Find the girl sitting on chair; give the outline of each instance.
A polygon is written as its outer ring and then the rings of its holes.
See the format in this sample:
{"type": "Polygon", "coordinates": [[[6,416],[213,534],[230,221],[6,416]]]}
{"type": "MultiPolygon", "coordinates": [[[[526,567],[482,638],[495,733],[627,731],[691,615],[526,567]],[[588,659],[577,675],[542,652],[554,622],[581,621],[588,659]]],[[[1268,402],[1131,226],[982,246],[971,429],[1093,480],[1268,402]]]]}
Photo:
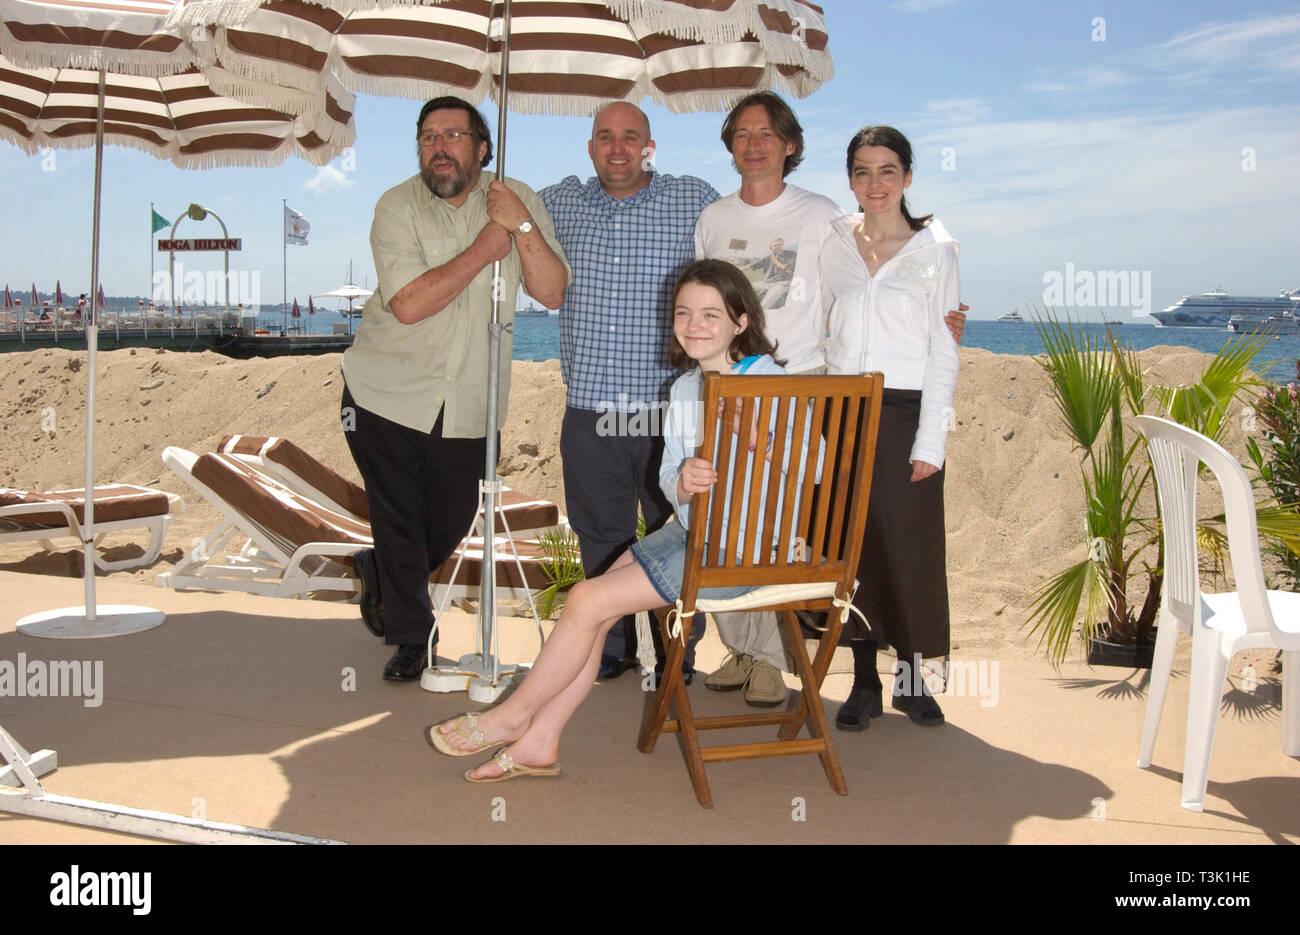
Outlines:
{"type": "MultiPolygon", "coordinates": [[[[606,632],[624,615],[671,605],[678,599],[683,575],[690,501],[694,494],[708,490],[719,478],[710,460],[685,455],[698,444],[702,419],[689,417],[700,407],[703,371],[776,375],[786,371],[772,356],[777,347],[765,335],[763,311],[748,280],[733,265],[721,260],[699,260],[683,272],[675,287],[672,306],[674,339],[669,361],[688,371],[674,382],[664,430],[665,448],[659,484],[676,506],[676,518],[632,545],[604,574],[573,586],[558,623],[527,676],[508,699],[480,714],[466,714],[427,729],[430,744],[449,756],[467,756],[490,750],[500,752],[464,775],[470,782],[497,782],[521,776],[559,776],[558,749],[563,728],[594,684],[606,632]]],[[[700,597],[721,599],[746,594],[751,587],[701,589],[700,597]]]]}

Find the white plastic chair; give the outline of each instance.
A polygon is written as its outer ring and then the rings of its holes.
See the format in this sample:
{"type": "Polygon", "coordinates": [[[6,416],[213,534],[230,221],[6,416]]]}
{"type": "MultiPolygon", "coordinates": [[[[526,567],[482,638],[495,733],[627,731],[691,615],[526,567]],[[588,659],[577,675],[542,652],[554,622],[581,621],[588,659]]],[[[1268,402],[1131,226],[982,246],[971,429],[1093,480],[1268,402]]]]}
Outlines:
{"type": "Polygon", "coordinates": [[[1202,812],[1221,699],[1230,659],[1238,650],[1275,648],[1283,650],[1283,753],[1300,757],[1300,594],[1266,589],[1261,563],[1254,498],[1249,479],[1240,464],[1220,445],[1185,426],[1157,417],[1138,416],[1138,427],[1146,438],[1157,481],[1164,540],[1164,583],[1150,689],[1138,766],[1145,769],[1150,763],[1179,631],[1192,633],[1193,647],[1181,799],[1184,808],[1202,812]],[[1196,481],[1200,462],[1216,475],[1223,495],[1232,568],[1238,591],[1214,594],[1201,591],[1195,533],[1196,481]]]}

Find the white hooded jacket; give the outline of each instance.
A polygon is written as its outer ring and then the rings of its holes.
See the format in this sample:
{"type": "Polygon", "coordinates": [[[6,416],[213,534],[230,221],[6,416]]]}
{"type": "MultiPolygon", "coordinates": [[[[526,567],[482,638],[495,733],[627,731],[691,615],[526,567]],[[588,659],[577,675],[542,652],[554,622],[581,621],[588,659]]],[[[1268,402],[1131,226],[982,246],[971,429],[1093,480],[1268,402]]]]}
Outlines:
{"type": "Polygon", "coordinates": [[[937,219],[919,231],[871,277],[857,247],[853,232],[864,216],[856,213],[833,221],[820,250],[822,301],[828,317],[827,371],[833,374],[883,372],[886,388],[922,391],[920,420],[910,458],[943,467],[958,369],[957,346],[943,319],[947,311],[959,308],[960,288],[957,258],[959,245],[937,219]]]}

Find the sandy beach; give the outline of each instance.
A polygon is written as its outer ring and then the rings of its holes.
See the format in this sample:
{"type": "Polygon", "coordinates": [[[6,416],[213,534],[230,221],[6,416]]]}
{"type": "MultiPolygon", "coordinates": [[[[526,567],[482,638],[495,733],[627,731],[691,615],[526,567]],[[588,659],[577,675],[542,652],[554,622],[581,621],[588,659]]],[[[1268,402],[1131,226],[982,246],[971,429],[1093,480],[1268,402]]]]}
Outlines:
{"type": "MultiPolygon", "coordinates": [[[[354,840],[474,840],[482,822],[463,820],[437,831],[404,825],[397,811],[368,826],[334,813],[316,820],[295,782],[346,800],[348,783],[329,777],[327,750],[311,751],[311,736],[362,745],[346,753],[368,759],[397,755],[396,771],[415,782],[438,766],[419,735],[422,725],[459,709],[464,696],[435,696],[378,681],[385,653],[362,628],[353,605],[160,591],[152,579],[217,522],[216,513],[164,468],[158,455],[168,444],[208,452],[228,432],[283,435],[351,478],[358,479],[338,424],[340,356],[240,361],[215,354],[138,350],[99,354],[96,479],[150,485],[181,495],[184,503],[155,566],[101,577],[102,600],[117,596],[164,606],[172,617],[159,631],[94,646],[116,670],[103,707],[89,713],[55,700],[0,698],[0,723],[32,746],[59,747],[62,765],[52,779],[106,797],[189,814],[184,791],[152,797],[139,786],[150,767],[198,771],[209,788],[244,760],[252,771],[221,795],[223,818],[354,840]],[[88,719],[117,709],[123,745],[173,691],[219,739],[169,745],[156,737],[128,754],[104,736],[86,737],[88,719]],[[305,650],[336,688],[339,665],[355,665],[363,690],[349,697],[291,675],[296,695],[277,683],[273,659],[305,650]],[[126,648],[133,640],[184,663],[160,675],[126,648]],[[250,718],[265,736],[245,749],[229,718],[250,718]],[[216,680],[191,653],[200,651],[224,674],[216,680]],[[324,774],[305,780],[304,757],[324,774]],[[292,773],[280,768],[291,746],[292,773]]],[[[790,796],[814,794],[841,818],[809,834],[823,840],[885,839],[890,825],[832,830],[848,811],[924,794],[905,783],[938,783],[930,792],[954,795],[962,769],[927,777],[925,763],[949,757],[981,777],[979,795],[1012,796],[1057,781],[1047,773],[1062,768],[1070,789],[1022,813],[1009,802],[955,835],[957,840],[1296,841],[1300,827],[1286,807],[1300,785],[1300,764],[1280,753],[1280,711],[1261,687],[1259,711],[1221,729],[1204,820],[1178,809],[1188,650],[1184,641],[1158,748],[1158,771],[1133,769],[1145,697],[1145,673],[1084,667],[1076,650],[1060,670],[1048,665],[1023,626],[1031,592],[1042,577],[1083,554],[1078,467],[1034,359],[962,349],[954,428],[949,443],[946,495],[954,660],[998,660],[1002,669],[1001,701],[995,710],[971,697],[948,701],[950,725],[941,732],[912,730],[892,712],[866,737],[895,745],[899,770],[884,776],[855,735],[837,735],[854,805],[837,803],[815,762],[805,758],[712,768],[719,811],[734,815],[735,801],[776,794],[784,817],[736,833],[741,840],[789,840],[790,796]],[[1148,827],[1098,827],[1093,798],[1116,802],[1127,791],[1133,812],[1160,816],[1148,827]],[[1005,791],[988,785],[1019,775],[1005,791]],[[1235,759],[1231,749],[1256,751],[1235,759]]],[[[84,443],[85,352],[43,350],[0,355],[0,411],[9,430],[0,457],[0,485],[37,490],[81,486],[84,443]]],[[[641,757],[633,748],[641,693],[632,678],[599,689],[615,706],[586,705],[566,760],[577,767],[563,797],[604,794],[600,756],[629,781],[649,767],[649,800],[671,802],[682,820],[641,839],[712,840],[692,823],[697,809],[675,744],[662,742],[654,757],[641,757]]],[[[500,473],[510,487],[564,504],[558,433],[565,400],[558,362],[515,363],[508,424],[502,435],[500,473]]],[[[20,614],[79,601],[80,553],[69,539],[51,554],[32,543],[0,545],[0,577],[9,596],[0,629],[0,658],[87,651],[16,635],[12,626],[20,614]]],[[[513,840],[622,840],[615,825],[591,815],[571,827],[543,818],[504,833],[513,840]]],[[[1165,346],[1141,353],[1151,381],[1176,384],[1194,378],[1208,358],[1193,350],[1165,346]]],[[[0,840],[101,840],[105,835],[38,822],[0,818],[0,840]]],[[[823,693],[831,713],[849,689],[849,660],[838,655],[823,693]]],[[[471,639],[469,620],[447,622],[445,653],[471,639]]],[[[506,627],[518,653],[536,652],[530,625],[506,627]]],[[[699,659],[705,669],[720,663],[724,653],[711,631],[699,659]]],[[[1273,654],[1240,654],[1234,668],[1249,662],[1268,670],[1273,654]]],[[[1235,420],[1227,446],[1243,458],[1245,441],[1235,420]]],[[[187,730],[184,713],[168,709],[165,729],[187,730]]],[[[464,798],[458,769],[435,769],[464,798]]],[[[139,554],[142,538],[126,538],[114,554],[139,554]]],[[[959,822],[963,809],[952,803],[935,820],[959,822]]],[[[526,801],[545,803],[545,790],[532,787],[526,801]]],[[[938,824],[917,839],[943,840],[938,824]]]]}
{"type": "MultiPolygon", "coordinates": [[[[950,436],[945,490],[953,634],[959,645],[1023,644],[1021,625],[1032,588],[1043,575],[1082,555],[1081,492],[1076,456],[1059,424],[1042,372],[1032,358],[965,348],[954,408],[956,424],[950,436]]],[[[169,561],[216,523],[216,514],[161,465],[160,452],[168,445],[208,452],[228,433],[285,436],[351,479],[360,480],[339,427],[338,408],[342,385],[340,355],[278,359],[233,360],[212,352],[186,353],[139,349],[100,353],[97,404],[96,479],[158,487],[184,497],[184,508],[172,526],[162,558],[169,561]]],[[[0,457],[0,485],[35,490],[81,487],[84,467],[84,351],[41,350],[0,356],[0,416],[11,429],[0,457]]],[[[565,505],[558,436],[566,397],[558,362],[514,362],[508,421],[501,438],[500,475],[512,488],[565,505]]],[[[65,539],[66,551],[51,556],[25,545],[0,547],[0,570],[79,575],[81,554],[65,539]]],[[[1164,347],[1142,353],[1152,382],[1177,383],[1193,379],[1209,357],[1186,348],[1164,347]]],[[[1235,425],[1227,446],[1244,459],[1243,436],[1235,425]]],[[[141,581],[151,581],[158,568],[133,572],[141,581]]]]}

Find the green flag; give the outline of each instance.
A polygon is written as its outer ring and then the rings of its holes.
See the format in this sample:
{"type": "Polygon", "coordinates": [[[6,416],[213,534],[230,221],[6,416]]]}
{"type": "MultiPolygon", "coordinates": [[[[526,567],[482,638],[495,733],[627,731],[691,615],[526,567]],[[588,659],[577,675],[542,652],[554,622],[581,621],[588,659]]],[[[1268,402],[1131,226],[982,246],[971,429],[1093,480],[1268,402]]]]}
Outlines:
{"type": "Polygon", "coordinates": [[[152,210],[152,234],[160,230],[170,226],[170,222],[155,210],[152,210]]]}

